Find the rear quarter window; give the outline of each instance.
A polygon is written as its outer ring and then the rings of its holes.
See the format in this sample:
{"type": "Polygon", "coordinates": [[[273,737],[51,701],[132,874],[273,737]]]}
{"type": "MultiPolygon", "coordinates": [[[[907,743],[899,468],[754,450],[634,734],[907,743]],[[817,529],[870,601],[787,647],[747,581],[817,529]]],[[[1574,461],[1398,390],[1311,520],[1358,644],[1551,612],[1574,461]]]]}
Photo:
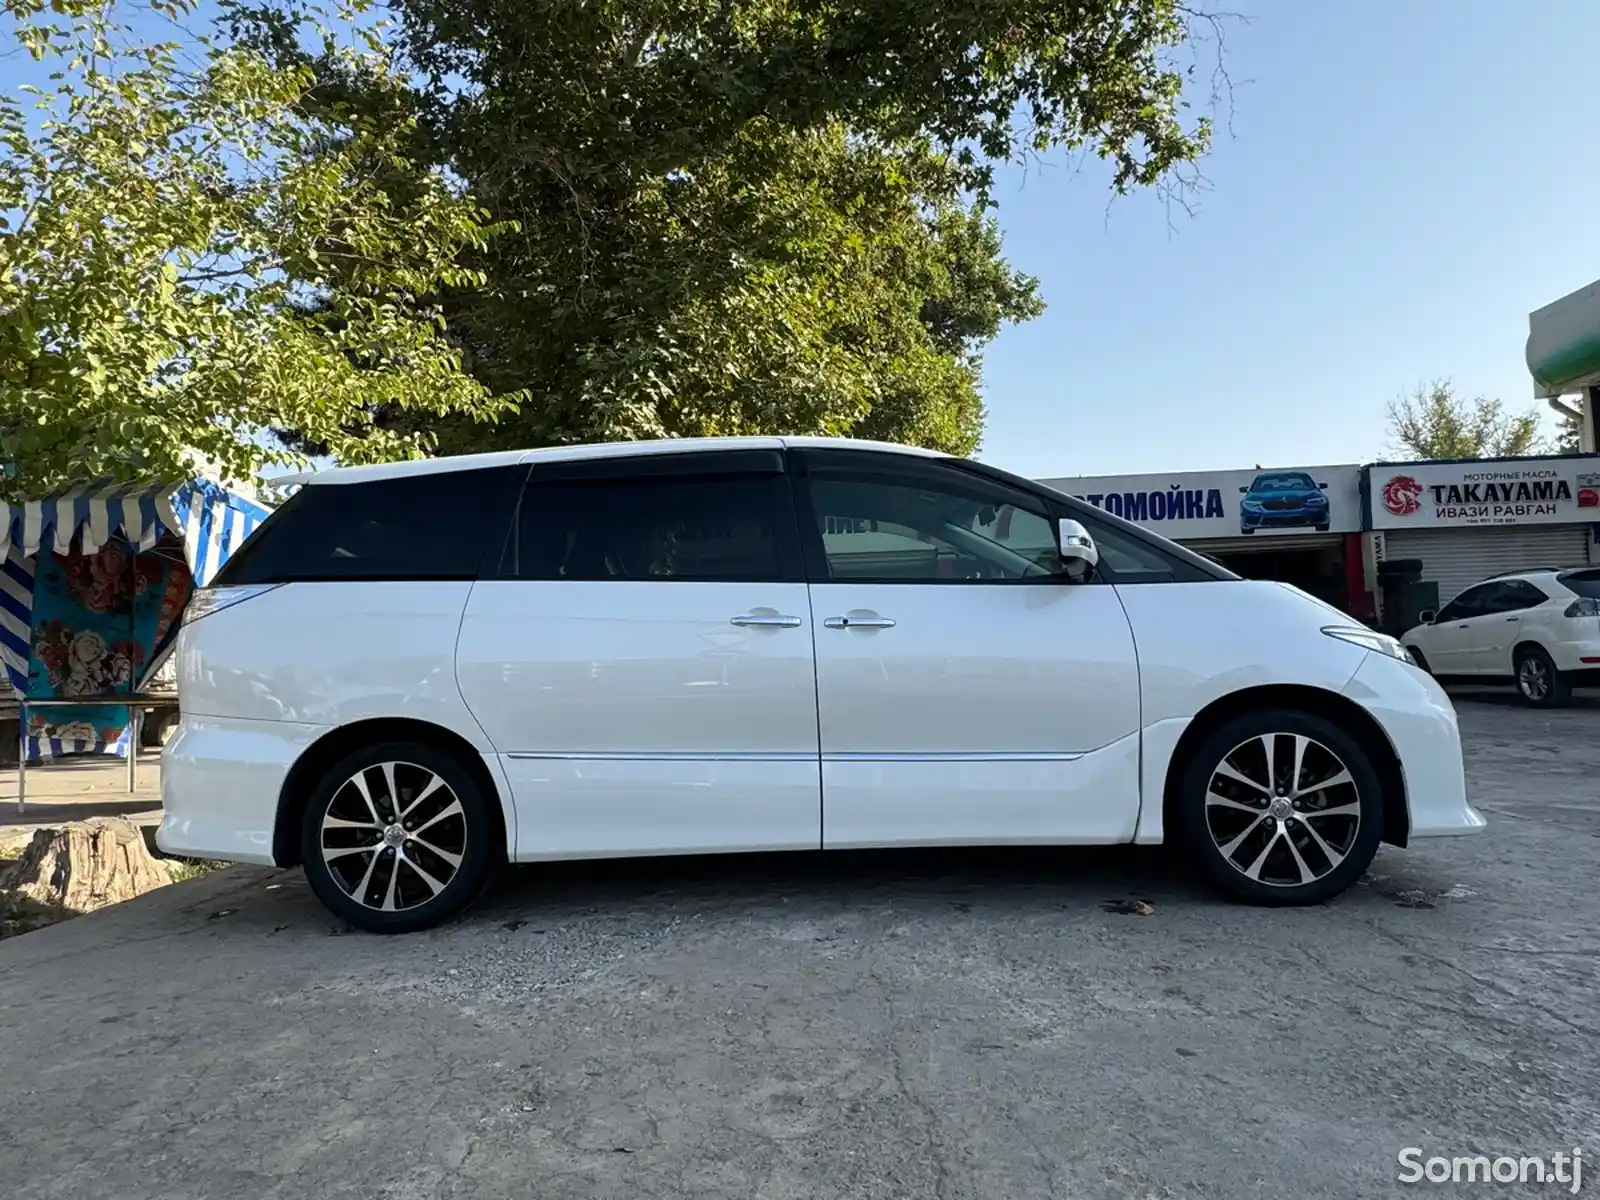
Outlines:
{"type": "Polygon", "coordinates": [[[1600,599],[1600,569],[1592,569],[1567,572],[1557,576],[1557,581],[1565,587],[1579,596],[1594,599],[1600,599]]]}
{"type": "Polygon", "coordinates": [[[527,469],[514,467],[435,473],[353,483],[312,483],[300,489],[251,536],[216,576],[214,586],[345,580],[444,580],[476,578],[490,538],[497,554],[508,529],[516,492],[527,469]]]}

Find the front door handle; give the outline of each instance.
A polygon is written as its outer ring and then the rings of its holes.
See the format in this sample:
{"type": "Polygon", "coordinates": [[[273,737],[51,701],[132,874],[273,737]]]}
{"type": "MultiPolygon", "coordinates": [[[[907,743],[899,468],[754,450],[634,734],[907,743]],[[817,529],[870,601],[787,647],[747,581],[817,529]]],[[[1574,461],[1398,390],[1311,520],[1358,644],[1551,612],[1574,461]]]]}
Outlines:
{"type": "Polygon", "coordinates": [[[895,627],[896,623],[894,619],[878,616],[837,616],[826,618],[823,623],[827,629],[882,629],[895,627]]]}
{"type": "Polygon", "coordinates": [[[741,627],[784,628],[796,628],[802,626],[802,619],[798,616],[775,614],[744,614],[730,618],[730,624],[741,627]]]}
{"type": "Polygon", "coordinates": [[[1509,616],[1504,619],[1508,622],[1516,622],[1520,620],[1520,616],[1509,616]]]}

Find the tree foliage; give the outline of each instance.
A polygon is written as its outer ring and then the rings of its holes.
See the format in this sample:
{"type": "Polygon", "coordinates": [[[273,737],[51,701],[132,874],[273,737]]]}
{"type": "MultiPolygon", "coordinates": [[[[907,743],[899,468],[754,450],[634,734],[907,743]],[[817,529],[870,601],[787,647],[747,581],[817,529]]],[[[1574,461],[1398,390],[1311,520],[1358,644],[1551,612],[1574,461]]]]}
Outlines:
{"type": "MultiPolygon", "coordinates": [[[[150,43],[90,4],[5,0],[13,34],[52,74],[30,108],[14,96],[0,97],[0,448],[17,469],[7,485],[13,494],[36,496],[96,476],[182,478],[195,451],[234,476],[249,477],[270,457],[262,431],[291,425],[348,461],[394,458],[432,449],[427,422],[453,415],[472,424],[490,420],[509,404],[461,369],[459,348],[444,336],[434,294],[473,287],[481,276],[460,261],[463,251],[485,252],[498,229],[442,170],[407,156],[416,142],[416,121],[392,110],[379,119],[374,104],[406,95],[388,49],[350,20],[339,21],[340,34],[306,25],[320,61],[359,89],[367,108],[308,100],[317,81],[307,65],[271,60],[255,48],[218,41],[150,43]],[[379,425],[382,411],[407,412],[409,423],[379,425]]],[[[175,21],[187,15],[187,0],[171,0],[156,11],[175,21]]]]}
{"type": "MultiPolygon", "coordinates": [[[[516,414],[492,429],[455,419],[428,423],[446,449],[677,435],[792,432],[872,436],[969,453],[981,435],[980,352],[1006,322],[1030,319],[1042,309],[1035,281],[1006,264],[988,202],[993,164],[1059,146],[1102,157],[1116,191],[1180,184],[1209,139],[1209,123],[1184,113],[1182,53],[1190,34],[1186,9],[1168,0],[683,0],[393,0],[397,50],[413,73],[409,88],[371,91],[305,39],[293,0],[232,9],[235,31],[280,64],[317,72],[320,99],[413,129],[405,156],[458,177],[487,209],[519,229],[467,257],[485,282],[433,294],[475,377],[497,395],[526,389],[516,414]]],[[[415,414],[383,410],[373,420],[384,429],[418,429],[415,414]]],[[[288,424],[291,443],[319,450],[316,433],[288,424]]]]}
{"type": "Polygon", "coordinates": [[[1552,443],[1552,449],[1559,453],[1578,453],[1581,449],[1583,416],[1581,408],[1571,407],[1575,404],[1580,406],[1586,401],[1569,399],[1563,404],[1557,415],[1557,433],[1552,443]]]}
{"type": "Polygon", "coordinates": [[[1435,381],[1391,402],[1388,411],[1391,437],[1398,454],[1417,459],[1462,459],[1535,455],[1544,450],[1538,412],[1508,413],[1502,401],[1478,396],[1470,400],[1456,395],[1450,381],[1435,381]]]}

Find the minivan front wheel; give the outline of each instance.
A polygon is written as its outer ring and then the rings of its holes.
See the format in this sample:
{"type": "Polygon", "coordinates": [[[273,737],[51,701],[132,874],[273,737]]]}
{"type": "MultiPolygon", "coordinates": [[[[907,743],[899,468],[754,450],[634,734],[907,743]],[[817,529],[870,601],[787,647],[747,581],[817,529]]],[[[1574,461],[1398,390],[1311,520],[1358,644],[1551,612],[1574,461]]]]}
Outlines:
{"type": "Polygon", "coordinates": [[[322,777],[306,808],[302,824],[302,859],[309,885],[330,911],[363,930],[381,933],[412,932],[433,926],[462,910],[485,884],[492,860],[494,829],[488,798],[452,754],[419,743],[389,743],[364,748],[345,757],[322,777]]]}
{"type": "Polygon", "coordinates": [[[1320,903],[1348,889],[1368,867],[1381,840],[1383,799],[1378,775],[1358,741],[1331,721],[1303,711],[1279,709],[1250,712],[1232,719],[1207,736],[1189,760],[1181,786],[1179,814],[1185,841],[1211,879],[1236,898],[1260,905],[1303,905],[1320,903]]]}

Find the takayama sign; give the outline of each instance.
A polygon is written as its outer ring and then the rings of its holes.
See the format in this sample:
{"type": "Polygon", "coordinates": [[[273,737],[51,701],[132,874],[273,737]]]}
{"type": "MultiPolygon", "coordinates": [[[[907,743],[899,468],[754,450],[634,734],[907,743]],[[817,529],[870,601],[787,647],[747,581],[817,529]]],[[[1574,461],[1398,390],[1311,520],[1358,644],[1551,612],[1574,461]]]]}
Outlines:
{"type": "Polygon", "coordinates": [[[1380,530],[1497,525],[1525,525],[1600,522],[1600,459],[1581,457],[1387,465],[1379,464],[1368,468],[1371,526],[1380,530]]]}
{"type": "Polygon", "coordinates": [[[1174,539],[1211,539],[1248,535],[1273,536],[1358,531],[1361,527],[1359,468],[1353,465],[1126,476],[1086,477],[1042,480],[1045,484],[1174,539]]]}

